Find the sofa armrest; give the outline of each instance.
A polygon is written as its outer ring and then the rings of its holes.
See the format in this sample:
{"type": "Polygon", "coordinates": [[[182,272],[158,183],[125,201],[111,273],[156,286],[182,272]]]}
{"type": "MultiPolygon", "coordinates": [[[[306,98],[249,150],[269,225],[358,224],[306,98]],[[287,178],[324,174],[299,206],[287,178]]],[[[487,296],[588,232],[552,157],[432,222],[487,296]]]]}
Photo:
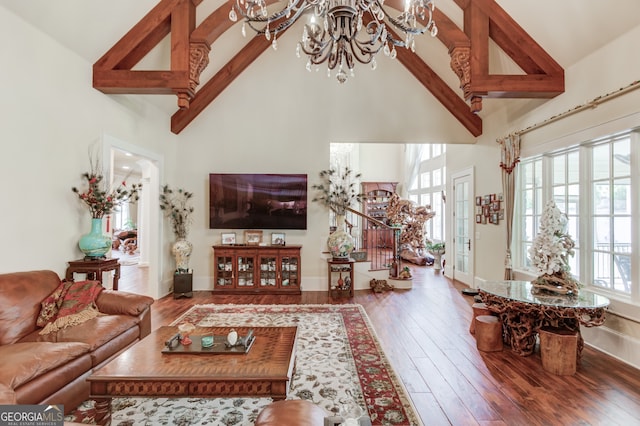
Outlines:
{"type": "Polygon", "coordinates": [[[13,389],[10,388],[4,384],[0,383],[0,405],[13,405],[17,404],[16,395],[13,389]]]}
{"type": "Polygon", "coordinates": [[[125,292],[109,290],[103,290],[101,292],[96,300],[96,304],[100,313],[111,314],[122,314],[134,316],[140,315],[152,305],[154,301],[152,297],[125,292]]]}

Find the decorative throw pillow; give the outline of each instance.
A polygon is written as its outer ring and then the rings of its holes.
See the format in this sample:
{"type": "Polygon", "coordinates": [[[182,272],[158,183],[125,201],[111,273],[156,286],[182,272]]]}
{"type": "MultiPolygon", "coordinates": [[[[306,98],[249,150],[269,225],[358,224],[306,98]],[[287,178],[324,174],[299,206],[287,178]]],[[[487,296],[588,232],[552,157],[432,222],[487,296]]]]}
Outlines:
{"type": "Polygon", "coordinates": [[[95,304],[95,300],[103,288],[99,281],[82,281],[80,282],[66,282],[64,288],[59,298],[63,299],[60,305],[56,316],[54,320],[47,323],[40,334],[46,334],[57,331],[64,328],[82,323],[99,315],[99,312],[95,304]]]}
{"type": "Polygon", "coordinates": [[[62,300],[61,296],[65,289],[65,285],[67,282],[63,280],[57,288],[46,298],[41,302],[41,310],[37,319],[36,323],[38,327],[44,327],[48,323],[54,320],[59,310],[62,300]]]}

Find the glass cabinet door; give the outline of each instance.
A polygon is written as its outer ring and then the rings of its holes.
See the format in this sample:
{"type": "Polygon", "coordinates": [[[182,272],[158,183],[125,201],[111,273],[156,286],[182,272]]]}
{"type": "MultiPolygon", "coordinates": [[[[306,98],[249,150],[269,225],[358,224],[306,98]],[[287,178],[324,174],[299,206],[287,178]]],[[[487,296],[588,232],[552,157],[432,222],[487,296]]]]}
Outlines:
{"type": "Polygon", "coordinates": [[[260,278],[259,283],[261,287],[275,287],[277,284],[277,254],[261,254],[259,257],[260,266],[259,272],[260,278]]]}
{"type": "Polygon", "coordinates": [[[298,256],[289,256],[283,255],[281,258],[281,274],[282,278],[281,285],[283,287],[295,287],[299,286],[299,260],[298,256]]]}
{"type": "Polygon", "coordinates": [[[251,253],[253,254],[239,255],[237,257],[237,274],[238,278],[237,285],[239,287],[252,287],[256,285],[255,278],[255,254],[251,253]]]}
{"type": "Polygon", "coordinates": [[[233,256],[229,255],[217,255],[216,258],[216,286],[221,287],[233,287],[234,283],[234,267],[233,256]]]}

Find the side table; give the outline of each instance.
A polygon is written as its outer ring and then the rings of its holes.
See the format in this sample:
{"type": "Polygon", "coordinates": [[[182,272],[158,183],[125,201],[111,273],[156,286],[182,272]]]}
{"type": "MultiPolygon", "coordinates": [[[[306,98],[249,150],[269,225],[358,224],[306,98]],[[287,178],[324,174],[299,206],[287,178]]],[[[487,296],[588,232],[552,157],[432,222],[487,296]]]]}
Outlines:
{"type": "Polygon", "coordinates": [[[332,298],[334,295],[340,295],[348,293],[350,297],[354,297],[354,259],[343,260],[327,259],[328,269],[328,289],[332,298]]]}
{"type": "Polygon", "coordinates": [[[67,262],[69,265],[67,269],[65,278],[68,280],[73,280],[74,273],[86,273],[88,280],[95,280],[103,282],[103,273],[111,270],[115,271],[113,281],[113,290],[118,290],[118,281],[120,277],[120,265],[117,258],[109,258],[107,259],[81,259],[67,262]]]}

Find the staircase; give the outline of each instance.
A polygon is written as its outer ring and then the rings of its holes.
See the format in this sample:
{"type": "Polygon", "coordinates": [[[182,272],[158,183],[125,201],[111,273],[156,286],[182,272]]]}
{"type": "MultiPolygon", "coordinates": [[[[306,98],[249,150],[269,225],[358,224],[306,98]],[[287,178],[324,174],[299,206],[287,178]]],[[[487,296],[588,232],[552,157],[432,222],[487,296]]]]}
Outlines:
{"type": "MultiPolygon", "coordinates": [[[[381,280],[385,280],[397,289],[408,289],[412,288],[412,279],[400,279],[396,276],[390,277],[390,267],[395,257],[398,267],[397,273],[401,271],[403,267],[399,252],[399,244],[398,244],[400,229],[392,227],[376,219],[354,209],[348,208],[347,210],[351,216],[347,218],[347,223],[352,224],[357,222],[359,217],[363,220],[367,220],[377,225],[376,233],[381,238],[374,238],[373,241],[393,241],[392,247],[386,247],[375,244],[366,248],[361,250],[367,253],[366,261],[356,262],[354,265],[354,290],[370,289],[370,282],[372,279],[381,280]]],[[[361,235],[360,240],[356,242],[356,248],[364,247],[361,235]]]]}

